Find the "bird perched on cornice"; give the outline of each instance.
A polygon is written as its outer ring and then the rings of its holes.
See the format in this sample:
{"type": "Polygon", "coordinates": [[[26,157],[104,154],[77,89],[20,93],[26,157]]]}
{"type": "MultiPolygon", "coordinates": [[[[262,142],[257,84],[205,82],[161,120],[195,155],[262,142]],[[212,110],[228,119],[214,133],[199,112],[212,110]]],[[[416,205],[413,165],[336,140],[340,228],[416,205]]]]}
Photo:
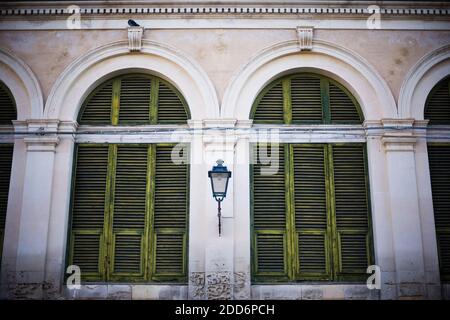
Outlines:
{"type": "Polygon", "coordinates": [[[141,26],[133,20],[131,19],[128,20],[128,24],[131,28],[132,27],[141,26]]]}

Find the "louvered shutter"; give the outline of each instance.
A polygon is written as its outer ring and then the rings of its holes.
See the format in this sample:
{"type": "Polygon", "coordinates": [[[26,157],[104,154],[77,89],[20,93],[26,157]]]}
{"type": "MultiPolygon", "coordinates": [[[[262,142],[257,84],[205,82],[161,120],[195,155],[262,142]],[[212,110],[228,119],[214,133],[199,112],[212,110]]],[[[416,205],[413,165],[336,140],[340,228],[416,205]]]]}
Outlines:
{"type": "Polygon", "coordinates": [[[13,145],[7,144],[0,144],[0,263],[1,261],[3,246],[3,242],[5,226],[9,191],[11,172],[13,152],[13,145]]]}
{"type": "Polygon", "coordinates": [[[365,149],[363,145],[333,145],[332,149],[334,193],[334,201],[336,225],[339,267],[337,271],[339,277],[343,277],[361,279],[367,278],[366,270],[368,265],[370,265],[370,253],[369,214],[368,197],[365,162],[365,149]]]}
{"type": "Polygon", "coordinates": [[[253,118],[255,123],[280,123],[280,124],[284,122],[284,110],[283,89],[282,82],[280,81],[264,92],[260,100],[257,100],[256,109],[253,118]]]}
{"type": "Polygon", "coordinates": [[[436,145],[430,144],[428,147],[428,151],[430,172],[434,213],[439,255],[441,279],[446,281],[450,280],[450,182],[450,145],[436,145]]]}
{"type": "Polygon", "coordinates": [[[450,125],[450,79],[445,79],[436,85],[431,92],[426,102],[424,118],[430,120],[429,123],[431,125],[450,125]]]}
{"type": "Polygon", "coordinates": [[[148,145],[133,146],[117,145],[115,168],[115,177],[113,187],[112,236],[113,242],[112,263],[111,270],[112,274],[110,278],[114,280],[127,279],[143,279],[145,270],[145,263],[147,255],[146,244],[147,231],[148,193],[148,159],[149,149],[148,145]]]}
{"type": "Polygon", "coordinates": [[[151,84],[151,78],[144,76],[139,76],[136,75],[130,76],[123,77],[120,81],[120,92],[119,115],[119,124],[148,124],[150,121],[150,106],[151,84]]]}
{"type": "Polygon", "coordinates": [[[251,116],[257,124],[269,123],[274,124],[327,124],[331,123],[352,124],[360,124],[363,120],[363,116],[355,99],[343,88],[332,80],[324,76],[306,73],[301,73],[284,77],[275,81],[263,90],[254,103],[251,116]]]}
{"type": "Polygon", "coordinates": [[[254,237],[253,241],[254,259],[254,277],[260,280],[283,279],[287,278],[287,246],[286,217],[287,209],[286,205],[285,162],[285,151],[283,145],[278,145],[258,146],[254,145],[254,163],[252,166],[252,175],[253,229],[254,237]],[[269,170],[271,166],[277,168],[274,170],[269,170]]]}
{"type": "Polygon", "coordinates": [[[190,117],[188,107],[181,95],[170,85],[157,77],[141,74],[133,74],[114,78],[101,85],[91,93],[84,103],[79,118],[80,125],[139,125],[162,124],[184,124],[190,117]]]}
{"type": "Polygon", "coordinates": [[[77,153],[74,180],[72,204],[72,220],[71,235],[72,239],[71,244],[72,248],[71,253],[70,264],[78,265],[81,269],[82,278],[86,280],[104,280],[104,272],[103,257],[106,253],[103,251],[105,235],[103,231],[104,226],[105,208],[105,198],[107,185],[109,148],[105,145],[92,146],[84,145],[79,145],[76,151],[77,153]]]}
{"type": "Polygon", "coordinates": [[[160,81],[159,82],[158,94],[157,109],[157,124],[167,124],[186,123],[188,116],[184,104],[180,98],[174,90],[166,84],[160,81]]]}
{"type": "Polygon", "coordinates": [[[177,154],[173,162],[172,155],[173,146],[163,145],[157,145],[155,153],[154,209],[154,217],[153,221],[154,235],[154,247],[153,280],[185,280],[186,272],[187,221],[188,213],[188,167],[187,162],[188,156],[186,147],[182,154],[177,154]]]}
{"type": "Polygon", "coordinates": [[[297,76],[291,79],[291,86],[290,90],[291,94],[292,112],[292,123],[321,123],[323,120],[322,97],[321,86],[321,80],[317,77],[309,76],[303,75],[305,76],[297,76]]]}
{"type": "Polygon", "coordinates": [[[111,110],[113,94],[113,82],[112,80],[102,85],[91,94],[83,105],[79,121],[81,124],[102,125],[110,125],[112,122],[112,117],[111,110]]]}
{"type": "Polygon", "coordinates": [[[362,121],[358,112],[358,110],[354,102],[346,92],[337,85],[330,82],[329,85],[329,95],[330,115],[332,123],[361,123],[362,121]]]}
{"type": "Polygon", "coordinates": [[[17,113],[14,99],[11,93],[4,83],[0,82],[0,125],[12,125],[12,120],[16,120],[17,118],[17,113]]]}
{"type": "Polygon", "coordinates": [[[292,147],[293,153],[293,164],[295,215],[295,238],[298,249],[298,273],[297,278],[302,279],[314,279],[318,280],[331,278],[330,259],[328,250],[330,241],[330,236],[327,231],[328,218],[327,209],[326,174],[326,146],[322,145],[295,145],[292,147]]]}

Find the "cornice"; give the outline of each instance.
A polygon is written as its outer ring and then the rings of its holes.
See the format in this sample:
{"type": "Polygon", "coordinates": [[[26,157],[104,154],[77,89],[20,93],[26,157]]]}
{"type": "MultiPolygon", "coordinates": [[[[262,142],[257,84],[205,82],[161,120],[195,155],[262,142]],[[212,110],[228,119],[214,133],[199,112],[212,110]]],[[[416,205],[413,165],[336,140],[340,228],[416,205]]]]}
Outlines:
{"type": "MultiPolygon", "coordinates": [[[[392,8],[383,3],[383,7],[379,7],[379,12],[370,7],[352,4],[335,7],[315,5],[315,6],[298,6],[274,4],[276,6],[260,5],[251,6],[227,5],[218,6],[214,5],[203,6],[195,5],[186,6],[182,5],[160,5],[142,6],[141,2],[139,6],[115,6],[101,5],[93,6],[85,2],[79,2],[79,10],[72,7],[67,8],[68,3],[62,3],[57,6],[49,6],[45,7],[41,6],[28,4],[20,6],[12,2],[2,4],[0,10],[0,16],[65,16],[77,13],[89,16],[136,14],[153,16],[164,15],[178,16],[182,15],[207,16],[227,15],[240,16],[256,15],[263,16],[290,15],[299,15],[303,14],[324,15],[366,16],[375,13],[379,13],[386,16],[446,16],[450,15],[450,7],[442,3],[432,3],[428,5],[423,5],[419,7],[413,7],[397,4],[397,7],[392,8]]],[[[70,5],[77,5],[76,1],[70,5]]]]}

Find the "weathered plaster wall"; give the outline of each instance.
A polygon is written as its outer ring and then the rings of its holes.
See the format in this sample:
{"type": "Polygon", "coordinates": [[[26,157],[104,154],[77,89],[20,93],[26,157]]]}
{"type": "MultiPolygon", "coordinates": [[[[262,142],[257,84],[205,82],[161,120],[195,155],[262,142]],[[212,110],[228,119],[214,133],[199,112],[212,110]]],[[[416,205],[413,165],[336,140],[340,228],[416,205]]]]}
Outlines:
{"type": "MultiPolygon", "coordinates": [[[[282,29],[278,30],[268,29],[167,29],[163,30],[146,30],[143,38],[166,44],[184,52],[200,64],[214,83],[219,99],[223,97],[224,92],[232,77],[255,55],[261,50],[277,43],[296,39],[296,31],[292,29],[282,29]]],[[[354,51],[372,64],[388,84],[395,98],[398,99],[400,88],[409,69],[425,54],[450,42],[450,31],[366,30],[336,30],[316,29],[315,38],[329,41],[354,51]]],[[[58,76],[70,63],[90,50],[115,41],[127,39],[127,30],[72,30],[0,31],[0,39],[1,47],[9,50],[27,63],[36,75],[42,87],[44,98],[46,98],[58,76]]]]}

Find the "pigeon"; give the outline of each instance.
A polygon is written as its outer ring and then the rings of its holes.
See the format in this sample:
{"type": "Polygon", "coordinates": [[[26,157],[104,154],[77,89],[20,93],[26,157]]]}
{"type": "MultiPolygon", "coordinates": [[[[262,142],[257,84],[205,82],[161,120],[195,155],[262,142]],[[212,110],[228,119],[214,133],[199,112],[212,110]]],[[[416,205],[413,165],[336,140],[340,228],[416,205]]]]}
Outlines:
{"type": "Polygon", "coordinates": [[[141,26],[133,20],[131,19],[128,20],[128,24],[130,27],[137,26],[141,26]]]}

